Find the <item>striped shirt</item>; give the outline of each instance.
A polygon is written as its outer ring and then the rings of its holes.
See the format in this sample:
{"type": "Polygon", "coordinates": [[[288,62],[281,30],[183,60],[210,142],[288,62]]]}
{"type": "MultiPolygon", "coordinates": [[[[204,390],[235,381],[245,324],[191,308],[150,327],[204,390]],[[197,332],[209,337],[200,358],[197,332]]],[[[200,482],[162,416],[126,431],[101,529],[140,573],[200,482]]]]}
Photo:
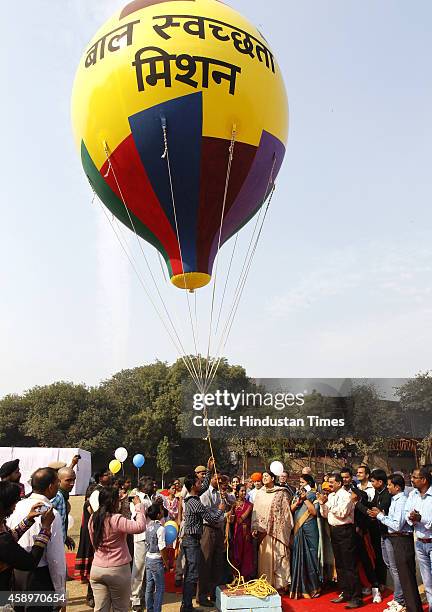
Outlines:
{"type": "MultiPolygon", "coordinates": [[[[184,535],[201,536],[203,532],[203,524],[204,520],[211,525],[216,525],[224,516],[224,510],[213,510],[208,508],[202,504],[198,496],[190,495],[184,500],[185,509],[184,520],[184,535]]],[[[200,494],[204,493],[209,488],[210,482],[210,472],[208,471],[203,481],[200,494]]]]}

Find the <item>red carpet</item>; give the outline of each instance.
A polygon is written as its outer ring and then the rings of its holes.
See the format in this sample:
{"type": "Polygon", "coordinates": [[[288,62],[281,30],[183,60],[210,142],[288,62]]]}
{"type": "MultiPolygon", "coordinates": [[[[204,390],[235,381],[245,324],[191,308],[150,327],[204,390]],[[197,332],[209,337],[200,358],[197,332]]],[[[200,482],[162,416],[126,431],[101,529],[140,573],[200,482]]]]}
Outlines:
{"type": "MultiPolygon", "coordinates": [[[[334,611],[342,612],[346,608],[341,604],[333,604],[329,602],[339,594],[335,592],[329,592],[315,599],[310,599],[292,600],[287,597],[282,597],[282,607],[284,612],[294,612],[306,610],[309,612],[321,612],[334,611]]],[[[372,604],[372,597],[368,596],[364,598],[365,604],[361,609],[367,612],[382,612],[385,608],[387,604],[392,598],[392,593],[389,591],[384,594],[386,596],[383,600],[382,604],[372,604]]],[[[175,587],[174,583],[175,577],[174,572],[165,573],[165,583],[166,591],[170,593],[182,593],[181,587],[175,587]]],[[[66,558],[68,573],[69,577],[74,577],[75,553],[66,553],[66,558]]],[[[427,610],[426,604],[423,610],[427,610]]]]}
{"type": "MultiPolygon", "coordinates": [[[[284,612],[293,612],[305,610],[312,612],[325,612],[335,610],[339,610],[341,612],[345,609],[344,604],[332,604],[329,600],[336,598],[339,593],[333,592],[329,592],[322,595],[318,598],[310,599],[293,600],[286,597],[282,597],[282,607],[284,612]]],[[[390,592],[385,593],[386,597],[381,604],[372,604],[372,597],[368,596],[364,598],[365,606],[360,609],[365,610],[373,610],[376,612],[381,612],[386,606],[388,601],[392,600],[392,594],[390,592]]]]}
{"type": "MultiPolygon", "coordinates": [[[[330,593],[326,593],[315,599],[310,599],[292,600],[286,597],[282,598],[282,604],[283,612],[294,612],[306,610],[309,612],[318,612],[337,611],[341,612],[345,610],[344,604],[332,604],[330,600],[337,597],[338,593],[332,592],[330,593]]],[[[372,596],[367,596],[363,599],[366,605],[358,609],[370,612],[381,612],[386,608],[387,602],[393,598],[391,592],[389,591],[383,594],[383,600],[381,604],[372,604],[372,596]]],[[[428,608],[426,604],[423,609],[426,612],[428,608]]]]}

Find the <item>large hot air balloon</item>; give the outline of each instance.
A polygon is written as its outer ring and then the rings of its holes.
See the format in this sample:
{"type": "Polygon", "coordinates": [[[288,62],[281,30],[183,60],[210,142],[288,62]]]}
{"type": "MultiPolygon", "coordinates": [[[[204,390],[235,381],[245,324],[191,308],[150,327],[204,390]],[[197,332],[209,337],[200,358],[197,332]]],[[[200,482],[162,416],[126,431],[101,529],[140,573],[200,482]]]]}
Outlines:
{"type": "Polygon", "coordinates": [[[166,262],[172,282],[176,287],[193,290],[209,283],[218,248],[239,230],[260,208],[270,193],[284,157],[288,126],[287,99],[279,67],[266,39],[248,20],[219,0],[134,0],[108,20],[90,42],[81,60],[75,80],[72,103],[73,126],[85,173],[98,196],[116,217],[159,250],[166,262]]]}

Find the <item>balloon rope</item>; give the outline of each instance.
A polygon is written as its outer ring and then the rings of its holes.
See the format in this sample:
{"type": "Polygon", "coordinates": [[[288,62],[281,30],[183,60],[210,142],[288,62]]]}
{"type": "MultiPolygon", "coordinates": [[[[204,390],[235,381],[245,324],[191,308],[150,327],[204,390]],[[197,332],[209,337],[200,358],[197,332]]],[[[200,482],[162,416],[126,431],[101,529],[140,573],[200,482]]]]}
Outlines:
{"type": "Polygon", "coordinates": [[[168,282],[168,280],[165,267],[164,266],[162,260],[162,258],[159,251],[157,249],[157,254],[158,258],[162,273],[163,279],[164,277],[165,282],[168,282]]]}
{"type": "Polygon", "coordinates": [[[216,261],[213,284],[209,330],[206,365],[204,384],[206,385],[209,371],[209,363],[211,342],[213,318],[216,288],[218,273],[219,255],[219,251],[221,243],[222,230],[224,219],[226,203],[228,191],[235,144],[237,132],[236,129],[236,124],[232,125],[231,140],[228,152],[228,159],[226,176],[220,223],[218,239],[218,244],[216,254],[216,261]]]}
{"type": "Polygon", "coordinates": [[[196,333],[194,327],[192,314],[187,286],[182,253],[177,216],[176,209],[173,185],[169,154],[167,126],[166,117],[161,117],[161,124],[163,135],[164,147],[164,151],[161,158],[166,160],[169,180],[174,217],[179,251],[180,255],[185,291],[186,295],[190,321],[192,332],[196,358],[197,359],[199,374],[197,377],[200,382],[198,386],[199,390],[202,391],[203,385],[202,380],[201,361],[198,357],[198,351],[196,337],[196,333]]]}
{"type": "Polygon", "coordinates": [[[263,227],[274,192],[276,186],[273,186],[262,220],[254,245],[252,249],[242,281],[241,286],[236,299],[236,305],[234,310],[232,313],[231,319],[222,350],[225,346],[235,318],[238,308],[239,303],[241,299],[247,279],[258,244],[259,239],[261,235],[263,227]]]}
{"type": "Polygon", "coordinates": [[[219,310],[218,316],[215,333],[217,333],[219,326],[221,314],[227,287],[229,279],[233,261],[235,252],[237,246],[239,233],[237,232],[235,236],[235,240],[234,242],[230,260],[227,274],[226,278],[222,297],[219,310]]]}
{"type": "MultiPolygon", "coordinates": [[[[255,253],[265,220],[273,195],[275,189],[275,185],[273,181],[273,174],[276,161],[275,155],[268,182],[265,194],[269,193],[270,186],[272,184],[267,204],[258,233],[257,230],[263,207],[259,211],[249,245],[236,287],[235,294],[231,308],[221,336],[218,348],[216,352],[217,356],[225,348],[241,298],[246,282],[252,262],[255,253]],[[252,247],[252,245],[256,233],[256,238],[252,247]]],[[[214,377],[222,357],[222,356],[213,360],[212,367],[212,371],[208,377],[209,383],[207,386],[208,389],[214,377]]]]}
{"type": "MultiPolygon", "coordinates": [[[[170,315],[160,291],[152,271],[140,240],[136,231],[135,225],[132,218],[118,180],[116,174],[115,170],[109,155],[108,143],[104,140],[103,144],[106,157],[108,164],[108,173],[111,169],[118,190],[131,226],[133,230],[140,250],[142,254],[156,290],[166,314],[183,352],[184,355],[186,352],[179,337],[175,326],[170,315]]],[[[196,378],[199,378],[192,360],[191,360],[191,367],[194,371],[196,378]]]]}
{"type": "Polygon", "coordinates": [[[244,274],[241,283],[240,291],[238,291],[229,316],[225,325],[223,334],[222,334],[217,352],[218,358],[213,362],[216,363],[213,374],[209,376],[209,384],[211,384],[213,380],[222,357],[221,353],[224,349],[228,340],[232,327],[244,289],[258,243],[266,216],[272,199],[275,188],[275,186],[273,186],[265,211],[260,228],[258,233],[244,274]]]}
{"type": "MultiPolygon", "coordinates": [[[[227,590],[230,594],[234,594],[240,591],[243,594],[257,597],[262,599],[277,593],[276,589],[268,582],[266,576],[264,575],[257,579],[251,580],[246,582],[240,571],[231,563],[229,556],[229,541],[226,533],[226,535],[224,543],[226,548],[226,558],[228,563],[237,575],[229,585],[226,586],[227,590]]],[[[213,460],[214,472],[217,475],[216,463],[211,438],[211,432],[208,423],[208,414],[206,406],[204,409],[204,416],[206,420],[207,435],[210,451],[210,455],[213,460]]],[[[219,480],[217,477],[217,486],[221,501],[223,500],[220,488],[219,480]]]]}
{"type": "MultiPolygon", "coordinates": [[[[176,340],[173,336],[166,322],[163,318],[148,289],[132,255],[128,251],[122,240],[108,214],[107,214],[105,206],[103,206],[99,198],[97,199],[102,211],[109,223],[113,232],[117,239],[132,268],[138,279],[138,280],[166,331],[176,350],[179,354],[192,379],[198,384],[193,371],[183,355],[184,355],[184,350],[180,340],[178,345],[176,340]]],[[[97,195],[95,191],[92,201],[92,203],[97,195]]]]}
{"type": "MultiPolygon", "coordinates": [[[[194,291],[193,296],[194,294],[194,307],[195,325],[196,331],[197,343],[198,349],[200,345],[199,330],[198,322],[197,291],[194,291]]],[[[201,352],[202,351],[198,350],[197,359],[198,363],[198,367],[202,381],[203,376],[202,371],[202,357],[201,352]]],[[[202,392],[202,390],[203,386],[201,385],[200,391],[202,392]]]]}

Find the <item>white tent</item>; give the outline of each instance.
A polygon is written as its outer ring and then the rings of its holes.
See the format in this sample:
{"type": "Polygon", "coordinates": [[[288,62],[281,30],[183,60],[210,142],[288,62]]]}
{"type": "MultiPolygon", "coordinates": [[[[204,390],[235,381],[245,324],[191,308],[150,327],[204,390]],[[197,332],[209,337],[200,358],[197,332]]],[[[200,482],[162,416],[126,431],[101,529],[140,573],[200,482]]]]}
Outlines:
{"type": "Polygon", "coordinates": [[[57,461],[62,461],[69,465],[74,455],[80,455],[81,459],[75,469],[77,477],[74,489],[72,491],[71,495],[84,495],[91,476],[91,452],[77,448],[44,448],[34,447],[30,448],[22,447],[0,447],[0,465],[8,461],[16,459],[20,460],[19,467],[22,475],[21,482],[25,485],[26,493],[30,491],[29,481],[32,473],[38,468],[45,467],[50,463],[57,461]]]}

